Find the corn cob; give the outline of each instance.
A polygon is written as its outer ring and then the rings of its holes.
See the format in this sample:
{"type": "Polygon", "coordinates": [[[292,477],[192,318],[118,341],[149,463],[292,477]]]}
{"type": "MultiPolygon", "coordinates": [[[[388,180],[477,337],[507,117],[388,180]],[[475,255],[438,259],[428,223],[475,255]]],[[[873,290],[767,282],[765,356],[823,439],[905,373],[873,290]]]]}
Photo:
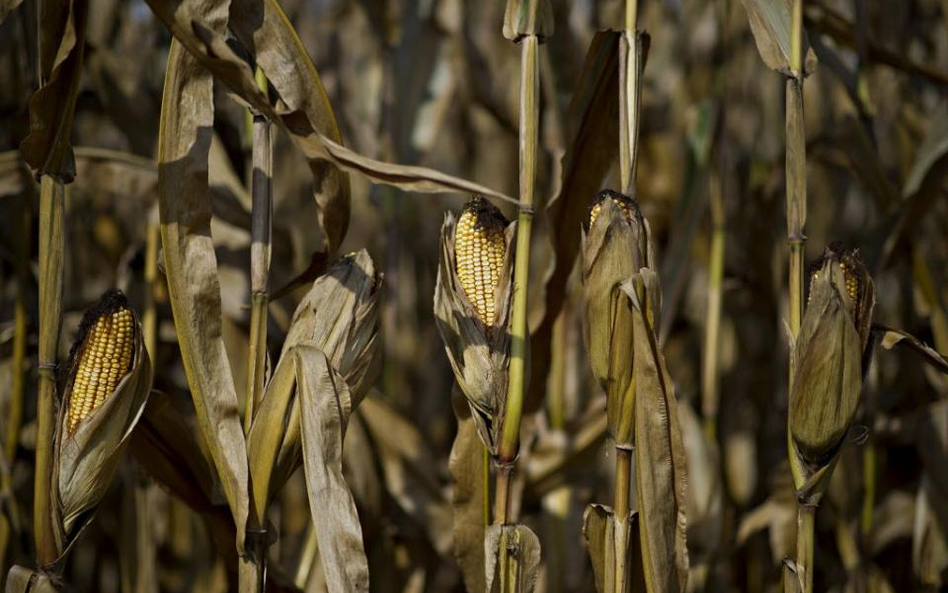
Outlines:
{"type": "Polygon", "coordinates": [[[499,210],[481,196],[475,196],[464,207],[456,227],[455,244],[456,271],[462,288],[473,306],[478,316],[484,324],[490,326],[493,322],[495,314],[495,292],[500,284],[506,248],[505,230],[508,223],[499,210]]]}
{"type": "Polygon", "coordinates": [[[74,350],[72,383],[67,405],[67,433],[72,434],[79,423],[100,407],[115,390],[119,382],[128,372],[131,366],[134,346],[134,318],[123,297],[117,307],[101,311],[87,329],[74,350]]]}

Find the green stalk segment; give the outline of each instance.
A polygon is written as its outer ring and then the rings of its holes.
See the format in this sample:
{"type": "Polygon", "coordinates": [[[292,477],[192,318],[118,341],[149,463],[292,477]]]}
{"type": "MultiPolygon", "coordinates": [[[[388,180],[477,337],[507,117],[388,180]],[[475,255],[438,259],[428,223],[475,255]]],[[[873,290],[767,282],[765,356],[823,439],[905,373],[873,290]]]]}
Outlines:
{"type": "MultiPolygon", "coordinates": [[[[531,231],[532,227],[538,132],[538,62],[537,58],[538,38],[534,35],[527,35],[521,41],[520,181],[520,199],[522,203],[518,218],[511,324],[511,355],[509,369],[507,400],[498,457],[501,464],[512,465],[518,453],[520,427],[525,386],[528,288],[531,231]]],[[[509,489],[505,483],[507,479],[502,472],[497,481],[497,509],[502,513],[495,517],[495,522],[508,523],[509,489]]]]}

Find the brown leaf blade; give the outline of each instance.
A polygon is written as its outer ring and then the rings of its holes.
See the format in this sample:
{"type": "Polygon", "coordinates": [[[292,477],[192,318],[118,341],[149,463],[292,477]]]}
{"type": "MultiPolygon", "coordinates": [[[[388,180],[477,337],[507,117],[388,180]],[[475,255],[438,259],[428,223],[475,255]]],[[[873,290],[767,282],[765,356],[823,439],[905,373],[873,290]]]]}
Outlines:
{"type": "Polygon", "coordinates": [[[307,491],[327,584],[331,592],[367,592],[369,588],[368,564],[362,539],[362,531],[354,501],[342,474],[342,448],[345,429],[353,404],[345,379],[333,369],[327,357],[317,348],[299,345],[295,351],[298,390],[300,398],[303,457],[307,491]]]}
{"type": "MultiPolygon", "coordinates": [[[[769,68],[785,74],[790,74],[791,0],[741,0],[747,12],[753,36],[762,59],[769,68]]],[[[804,32],[805,71],[810,72],[815,65],[816,59],[815,55],[809,47],[804,32]]]]}
{"type": "Polygon", "coordinates": [[[87,0],[72,0],[68,2],[43,2],[41,10],[42,18],[39,29],[39,63],[41,86],[33,95],[30,101],[30,133],[19,146],[25,161],[37,172],[50,175],[68,184],[75,177],[75,158],[69,141],[82,67],[84,48],[84,36],[88,10],[87,0]]]}
{"type": "Polygon", "coordinates": [[[602,181],[618,157],[619,141],[618,121],[619,113],[619,44],[622,33],[613,31],[599,31],[594,37],[587,52],[583,69],[568,110],[567,120],[571,125],[571,144],[562,159],[562,176],[559,191],[545,208],[553,257],[544,274],[542,285],[544,307],[541,320],[531,336],[531,376],[535,378],[529,385],[528,410],[540,403],[545,382],[535,379],[545,377],[550,358],[550,345],[555,321],[565,301],[567,281],[574,266],[579,249],[581,225],[589,201],[601,187],[602,181]]]}
{"type": "Polygon", "coordinates": [[[350,203],[348,178],[329,163],[343,170],[358,173],[375,183],[387,184],[409,191],[428,193],[460,192],[481,193],[513,203],[518,201],[503,194],[469,181],[426,168],[403,166],[370,159],[344,147],[331,107],[314,66],[285,15],[275,0],[236,0],[230,15],[230,27],[256,58],[282,100],[280,106],[272,106],[257,87],[250,65],[235,52],[228,43],[220,23],[226,21],[228,2],[220,1],[205,7],[196,1],[150,0],[149,5],[177,39],[211,72],[241,98],[281,127],[287,133],[310,164],[328,252],[335,253],[348,227],[350,203]]]}
{"type": "Polygon", "coordinates": [[[208,189],[207,162],[213,125],[212,77],[180,43],[173,42],[170,50],[163,98],[159,142],[159,209],[165,268],[181,353],[199,422],[221,480],[237,526],[237,548],[242,551],[249,506],[247,456],[234,381],[221,334],[221,300],[216,258],[210,232],[211,207],[208,189]]]}
{"type": "Polygon", "coordinates": [[[484,540],[486,531],[485,518],[484,466],[486,461],[484,453],[485,447],[478,436],[478,430],[468,405],[461,395],[455,398],[455,412],[458,419],[457,434],[450,454],[448,466],[452,481],[452,504],[454,513],[453,526],[454,555],[461,569],[467,591],[485,591],[485,569],[484,540]]]}
{"type": "Polygon", "coordinates": [[[484,542],[486,561],[486,591],[493,593],[532,593],[535,587],[540,561],[540,543],[535,533],[524,525],[494,525],[488,528],[484,542]]]}
{"type": "Polygon", "coordinates": [[[687,517],[687,486],[685,453],[673,385],[657,340],[655,329],[658,322],[659,293],[657,276],[650,270],[645,269],[624,284],[623,289],[632,301],[634,310],[634,371],[636,379],[635,424],[636,486],[638,497],[640,536],[645,579],[649,592],[682,592],[686,588],[689,562],[686,541],[687,517]]]}

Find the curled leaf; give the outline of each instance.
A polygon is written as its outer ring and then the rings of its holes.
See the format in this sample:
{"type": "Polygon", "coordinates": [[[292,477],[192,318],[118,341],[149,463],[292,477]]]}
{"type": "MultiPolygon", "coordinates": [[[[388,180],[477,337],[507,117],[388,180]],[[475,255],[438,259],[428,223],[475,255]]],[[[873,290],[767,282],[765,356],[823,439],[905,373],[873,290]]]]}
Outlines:
{"type": "Polygon", "coordinates": [[[362,540],[362,532],[354,501],[342,475],[342,449],[346,426],[354,405],[349,389],[343,376],[333,369],[327,356],[317,348],[303,345],[294,350],[300,399],[303,458],[307,491],[327,584],[330,591],[347,592],[367,592],[369,588],[368,564],[362,540]]]}
{"type": "Polygon", "coordinates": [[[656,274],[652,270],[645,269],[621,286],[633,304],[634,342],[634,372],[636,380],[635,427],[636,490],[638,495],[640,536],[645,580],[649,591],[682,592],[686,589],[689,562],[686,542],[687,524],[687,491],[686,460],[674,388],[655,334],[660,316],[660,291],[656,274]]]}

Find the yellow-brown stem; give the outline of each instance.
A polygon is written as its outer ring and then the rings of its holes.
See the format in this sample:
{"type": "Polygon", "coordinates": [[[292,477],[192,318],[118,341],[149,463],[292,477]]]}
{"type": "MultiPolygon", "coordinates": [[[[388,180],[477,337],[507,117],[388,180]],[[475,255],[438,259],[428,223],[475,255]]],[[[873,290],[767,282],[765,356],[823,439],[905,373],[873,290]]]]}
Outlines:
{"type": "Polygon", "coordinates": [[[37,560],[37,565],[43,567],[51,565],[59,556],[53,529],[51,510],[51,465],[56,394],[56,376],[57,352],[61,325],[64,253],[64,219],[65,187],[63,183],[46,174],[41,177],[39,234],[39,379],[37,401],[37,427],[34,484],[34,501],[33,518],[37,560]]]}

